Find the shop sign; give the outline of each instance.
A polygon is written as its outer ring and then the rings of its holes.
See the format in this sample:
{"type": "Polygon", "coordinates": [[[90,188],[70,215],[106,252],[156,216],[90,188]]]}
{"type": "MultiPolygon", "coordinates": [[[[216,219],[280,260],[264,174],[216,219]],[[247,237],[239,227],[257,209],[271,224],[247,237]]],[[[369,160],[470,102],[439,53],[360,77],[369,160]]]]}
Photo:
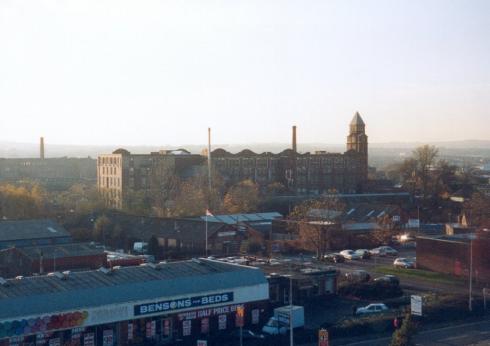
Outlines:
{"type": "Polygon", "coordinates": [[[41,333],[40,333],[36,335],[36,345],[44,345],[46,341],[46,335],[41,333]]]}
{"type": "Polygon", "coordinates": [[[179,321],[180,320],[190,320],[198,318],[210,317],[212,316],[231,313],[236,311],[239,305],[229,305],[227,306],[220,307],[198,310],[186,312],[185,312],[178,314],[179,321]]]}
{"type": "Polygon", "coordinates": [[[85,333],[84,336],[83,341],[83,345],[86,346],[93,346],[95,345],[94,334],[95,333],[85,333]]]}
{"type": "Polygon", "coordinates": [[[236,325],[236,327],[243,327],[244,325],[244,317],[245,311],[243,306],[238,306],[240,307],[237,307],[235,323],[236,325]]]}
{"type": "Polygon", "coordinates": [[[260,314],[259,309],[253,309],[251,314],[252,316],[252,324],[259,324],[259,320],[260,314]]]}
{"type": "Polygon", "coordinates": [[[89,316],[87,311],[77,311],[75,312],[65,313],[50,315],[34,318],[24,319],[4,322],[0,323],[0,329],[5,337],[9,337],[25,335],[32,335],[60,329],[67,329],[83,325],[89,316]]]}
{"type": "Polygon", "coordinates": [[[216,304],[232,302],[233,300],[233,292],[223,293],[179,299],[142,304],[134,306],[134,315],[138,316],[157,313],[160,312],[165,312],[186,309],[190,308],[216,304]]]}
{"type": "Polygon", "coordinates": [[[147,338],[151,338],[155,337],[156,333],[156,321],[150,321],[146,322],[146,336],[147,338]]]}
{"type": "Polygon", "coordinates": [[[13,337],[9,339],[9,345],[12,346],[17,346],[22,342],[24,338],[19,336],[15,336],[17,337],[13,337]]]}
{"type": "Polygon", "coordinates": [[[60,338],[52,338],[54,339],[50,339],[49,342],[49,346],[59,346],[61,345],[60,340],[60,338]]]}
{"type": "Polygon", "coordinates": [[[319,339],[318,345],[321,346],[329,346],[329,335],[327,330],[325,329],[320,329],[319,332],[319,336],[318,341],[319,339]]]}
{"type": "Polygon", "coordinates": [[[133,323],[128,323],[128,340],[133,340],[133,323]]]}
{"type": "Polygon", "coordinates": [[[163,335],[166,336],[170,336],[170,321],[169,319],[165,319],[163,322],[163,335]]]}
{"type": "Polygon", "coordinates": [[[108,329],[103,331],[103,346],[113,346],[113,334],[114,334],[112,329],[108,329]]]}
{"type": "Polygon", "coordinates": [[[201,321],[201,333],[203,334],[207,334],[209,331],[209,318],[203,318],[201,321]]]}
{"type": "Polygon", "coordinates": [[[411,314],[417,316],[422,316],[422,297],[417,295],[411,295],[411,314]]]}
{"type": "Polygon", "coordinates": [[[219,315],[218,322],[218,329],[221,330],[226,330],[227,324],[227,315],[219,315]]]}
{"type": "Polygon", "coordinates": [[[187,321],[183,321],[183,336],[189,336],[191,335],[191,331],[192,323],[190,320],[185,320],[187,321]]]}
{"type": "Polygon", "coordinates": [[[234,231],[226,231],[222,232],[218,232],[218,237],[236,236],[236,232],[234,231]]]}

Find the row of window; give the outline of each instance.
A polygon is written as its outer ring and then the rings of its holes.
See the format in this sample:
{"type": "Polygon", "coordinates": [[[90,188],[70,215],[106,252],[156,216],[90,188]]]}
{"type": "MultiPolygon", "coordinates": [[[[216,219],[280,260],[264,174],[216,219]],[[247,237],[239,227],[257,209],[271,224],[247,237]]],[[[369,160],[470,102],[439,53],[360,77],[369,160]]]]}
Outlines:
{"type": "Polygon", "coordinates": [[[101,187],[109,188],[112,187],[121,187],[121,178],[119,177],[104,177],[99,176],[98,186],[101,187]]]}
{"type": "Polygon", "coordinates": [[[117,167],[108,166],[102,166],[102,174],[109,174],[113,175],[117,174],[117,167]]]}
{"type": "Polygon", "coordinates": [[[107,164],[118,165],[121,163],[121,158],[117,157],[98,157],[98,163],[99,165],[103,164],[107,164]]]}

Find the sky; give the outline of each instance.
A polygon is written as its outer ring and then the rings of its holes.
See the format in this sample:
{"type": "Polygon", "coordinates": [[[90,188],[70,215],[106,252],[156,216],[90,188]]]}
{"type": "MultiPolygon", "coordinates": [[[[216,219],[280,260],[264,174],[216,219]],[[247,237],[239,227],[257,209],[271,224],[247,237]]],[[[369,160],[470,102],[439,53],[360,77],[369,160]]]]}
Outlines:
{"type": "Polygon", "coordinates": [[[292,125],[297,125],[299,143],[344,143],[351,118],[358,110],[365,121],[370,142],[490,139],[490,1],[482,0],[378,0],[318,0],[227,0],[144,1],[104,0],[0,0],[0,141],[35,142],[44,135],[48,144],[148,145],[206,144],[208,127],[212,127],[213,143],[247,143],[290,142],[292,125]]]}

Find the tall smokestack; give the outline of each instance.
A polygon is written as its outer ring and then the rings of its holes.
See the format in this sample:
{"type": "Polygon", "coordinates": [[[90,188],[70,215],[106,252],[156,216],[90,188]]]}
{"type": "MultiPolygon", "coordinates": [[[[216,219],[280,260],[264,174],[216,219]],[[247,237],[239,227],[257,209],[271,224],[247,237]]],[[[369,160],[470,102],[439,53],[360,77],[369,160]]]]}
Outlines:
{"type": "Polygon", "coordinates": [[[293,126],[292,129],[292,149],[295,154],[297,151],[297,147],[296,130],[296,126],[293,126]]]}
{"type": "Polygon", "coordinates": [[[44,141],[44,137],[40,137],[40,158],[43,159],[45,158],[45,154],[44,141]]]}
{"type": "Polygon", "coordinates": [[[211,168],[211,128],[208,128],[208,177],[209,191],[211,191],[212,182],[211,181],[211,173],[212,175],[211,168]]]}

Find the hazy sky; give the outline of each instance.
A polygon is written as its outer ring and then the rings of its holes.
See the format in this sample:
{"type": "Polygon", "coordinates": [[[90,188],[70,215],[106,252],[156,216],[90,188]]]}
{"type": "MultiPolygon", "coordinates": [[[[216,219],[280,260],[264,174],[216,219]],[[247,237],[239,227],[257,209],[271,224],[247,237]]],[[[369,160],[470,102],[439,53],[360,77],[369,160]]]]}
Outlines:
{"type": "Polygon", "coordinates": [[[213,141],[221,143],[290,142],[290,125],[297,124],[299,142],[344,143],[352,115],[358,110],[366,121],[370,142],[490,139],[490,1],[462,0],[350,1],[186,0],[173,1],[35,0],[0,0],[0,141],[37,142],[39,135],[45,135],[47,143],[70,144],[112,144],[117,145],[206,143],[207,126],[213,127],[213,141]]]}

